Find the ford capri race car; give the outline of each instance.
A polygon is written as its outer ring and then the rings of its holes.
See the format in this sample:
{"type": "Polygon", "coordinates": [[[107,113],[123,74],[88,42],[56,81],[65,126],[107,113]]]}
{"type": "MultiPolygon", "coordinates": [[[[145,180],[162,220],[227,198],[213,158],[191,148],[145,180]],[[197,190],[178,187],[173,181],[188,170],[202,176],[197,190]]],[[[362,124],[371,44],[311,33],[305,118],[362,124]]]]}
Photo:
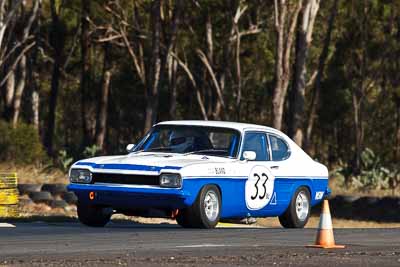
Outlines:
{"type": "Polygon", "coordinates": [[[78,196],[77,212],[80,221],[85,225],[101,227],[107,224],[113,213],[144,216],[149,215],[149,211],[158,211],[158,215],[173,216],[182,227],[214,228],[220,219],[232,219],[252,217],[269,217],[278,216],[283,228],[303,228],[309,219],[311,206],[316,205],[329,193],[328,184],[328,171],[326,167],[312,159],[286,135],[275,129],[259,125],[225,122],[199,121],[170,121],[156,124],[137,145],[127,145],[128,154],[120,156],[105,156],[81,160],[73,164],[69,172],[70,184],[68,188],[78,196]]]}

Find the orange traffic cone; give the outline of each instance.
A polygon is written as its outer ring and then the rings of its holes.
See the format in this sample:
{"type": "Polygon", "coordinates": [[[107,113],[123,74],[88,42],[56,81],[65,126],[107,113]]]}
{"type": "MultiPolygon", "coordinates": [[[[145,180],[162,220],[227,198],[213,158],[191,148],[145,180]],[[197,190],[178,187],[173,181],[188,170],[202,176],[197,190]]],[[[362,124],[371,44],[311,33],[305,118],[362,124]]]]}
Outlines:
{"type": "Polygon", "coordinates": [[[336,245],[335,242],[334,237],[331,217],[328,200],[324,200],[323,202],[319,225],[316,240],[315,245],[309,245],[306,247],[323,248],[345,248],[345,246],[341,245],[336,245]]]}

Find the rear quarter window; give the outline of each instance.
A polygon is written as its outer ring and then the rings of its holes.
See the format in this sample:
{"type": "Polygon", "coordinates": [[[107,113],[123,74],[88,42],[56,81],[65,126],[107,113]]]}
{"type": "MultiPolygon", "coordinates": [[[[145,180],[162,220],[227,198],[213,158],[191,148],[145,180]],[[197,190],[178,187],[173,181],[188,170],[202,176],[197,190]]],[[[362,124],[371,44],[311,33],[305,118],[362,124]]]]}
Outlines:
{"type": "Polygon", "coordinates": [[[269,135],[269,139],[271,148],[272,158],[273,161],[281,161],[287,159],[290,155],[289,147],[288,146],[286,142],[280,138],[274,135],[269,135]]]}

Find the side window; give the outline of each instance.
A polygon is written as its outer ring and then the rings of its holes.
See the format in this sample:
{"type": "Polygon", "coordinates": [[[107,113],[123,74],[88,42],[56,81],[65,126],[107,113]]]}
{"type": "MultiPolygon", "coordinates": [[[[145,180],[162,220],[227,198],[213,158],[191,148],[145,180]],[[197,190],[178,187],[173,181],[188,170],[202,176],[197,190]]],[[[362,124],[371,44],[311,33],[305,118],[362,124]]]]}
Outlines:
{"type": "Polygon", "coordinates": [[[269,155],[267,143],[267,138],[266,134],[262,133],[254,132],[249,132],[245,134],[242,153],[241,158],[242,161],[243,159],[243,152],[246,151],[254,151],[256,154],[256,161],[265,161],[269,160],[269,155]]]}
{"type": "Polygon", "coordinates": [[[269,135],[270,145],[271,146],[272,158],[273,161],[280,161],[285,159],[288,158],[289,154],[289,149],[287,145],[282,139],[278,137],[273,135],[269,135]]]}

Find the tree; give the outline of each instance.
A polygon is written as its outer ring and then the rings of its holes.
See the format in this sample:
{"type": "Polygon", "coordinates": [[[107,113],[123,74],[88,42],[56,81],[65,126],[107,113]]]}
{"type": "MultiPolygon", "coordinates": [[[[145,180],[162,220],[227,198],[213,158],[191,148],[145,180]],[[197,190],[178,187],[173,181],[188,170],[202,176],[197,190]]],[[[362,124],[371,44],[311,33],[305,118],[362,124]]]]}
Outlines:
{"type": "Polygon", "coordinates": [[[63,52],[65,43],[65,28],[60,18],[59,11],[62,7],[57,7],[55,0],[50,0],[51,22],[51,32],[50,43],[54,51],[54,57],[52,72],[50,97],[49,102],[48,116],[47,125],[47,130],[45,134],[45,142],[44,142],[48,155],[53,155],[53,142],[55,127],[56,113],[57,103],[59,91],[59,86],[61,73],[61,69],[63,64],[64,58],[63,52]]]}
{"type": "Polygon", "coordinates": [[[302,0],[295,1],[289,0],[274,0],[274,6],[275,10],[274,14],[276,38],[275,67],[275,88],[274,88],[272,104],[273,108],[273,127],[277,129],[282,129],[282,123],[285,100],[289,83],[291,71],[291,55],[297,22],[298,16],[302,7],[302,0]]]}
{"type": "MultiPolygon", "coordinates": [[[[169,27],[170,33],[168,37],[167,36],[164,37],[166,45],[166,51],[164,61],[165,70],[163,71],[167,73],[168,89],[170,96],[169,111],[169,115],[172,120],[176,117],[177,101],[177,86],[178,64],[176,60],[173,55],[177,53],[177,48],[178,34],[181,23],[181,18],[184,5],[183,0],[176,0],[172,9],[167,3],[167,9],[165,13],[170,15],[169,22],[169,26],[163,25],[163,29],[169,27]]],[[[165,30],[164,31],[164,35],[166,35],[165,30]]],[[[164,20],[167,21],[166,17],[164,20]]]]}
{"type": "Polygon", "coordinates": [[[107,126],[108,109],[109,95],[111,79],[113,71],[113,64],[111,63],[110,48],[110,43],[106,43],[104,46],[104,53],[103,68],[102,81],[101,92],[98,105],[97,120],[96,127],[95,144],[101,149],[99,150],[104,150],[104,144],[107,126]]]}
{"type": "Polygon", "coordinates": [[[292,113],[291,126],[291,135],[293,139],[298,145],[302,146],[303,142],[303,132],[305,113],[305,98],[307,66],[308,51],[312,41],[312,36],[314,28],[314,23],[318,12],[320,1],[318,0],[306,0],[301,11],[301,18],[299,22],[298,29],[296,50],[295,65],[293,88],[294,97],[292,113]]]}
{"type": "Polygon", "coordinates": [[[92,111],[90,106],[91,72],[91,44],[89,24],[91,8],[91,0],[81,0],[81,33],[80,37],[81,53],[81,61],[82,59],[81,68],[81,80],[80,84],[81,94],[81,112],[83,135],[83,147],[87,146],[92,142],[95,132],[95,128],[92,111]]]}
{"type": "Polygon", "coordinates": [[[0,1],[0,66],[4,71],[4,75],[0,82],[0,87],[6,84],[4,98],[5,107],[4,116],[7,120],[11,121],[15,128],[19,118],[21,105],[21,99],[26,85],[27,73],[27,59],[26,55],[31,48],[35,45],[35,41],[32,41],[31,29],[33,24],[36,19],[39,6],[39,0],[32,2],[32,7],[28,15],[26,14],[27,10],[27,3],[20,1],[12,1],[8,4],[7,1],[0,1]],[[16,33],[13,31],[17,29],[16,33]]]}
{"type": "Polygon", "coordinates": [[[144,132],[147,132],[156,121],[157,117],[158,108],[159,102],[159,93],[161,69],[161,53],[160,49],[161,43],[161,0],[157,0],[152,2],[151,9],[151,24],[152,30],[151,45],[152,47],[150,65],[148,71],[149,74],[147,83],[147,87],[145,93],[146,102],[146,106],[144,128],[144,132]]]}
{"type": "Polygon", "coordinates": [[[319,57],[318,67],[315,80],[314,89],[312,93],[310,104],[309,113],[307,117],[306,132],[305,138],[303,143],[303,147],[307,152],[309,149],[314,123],[316,116],[317,109],[319,105],[320,98],[321,84],[326,64],[329,54],[329,50],[331,43],[333,29],[335,20],[337,13],[338,4],[339,0],[334,0],[330,12],[330,16],[328,22],[327,31],[324,39],[322,51],[319,57]]]}

